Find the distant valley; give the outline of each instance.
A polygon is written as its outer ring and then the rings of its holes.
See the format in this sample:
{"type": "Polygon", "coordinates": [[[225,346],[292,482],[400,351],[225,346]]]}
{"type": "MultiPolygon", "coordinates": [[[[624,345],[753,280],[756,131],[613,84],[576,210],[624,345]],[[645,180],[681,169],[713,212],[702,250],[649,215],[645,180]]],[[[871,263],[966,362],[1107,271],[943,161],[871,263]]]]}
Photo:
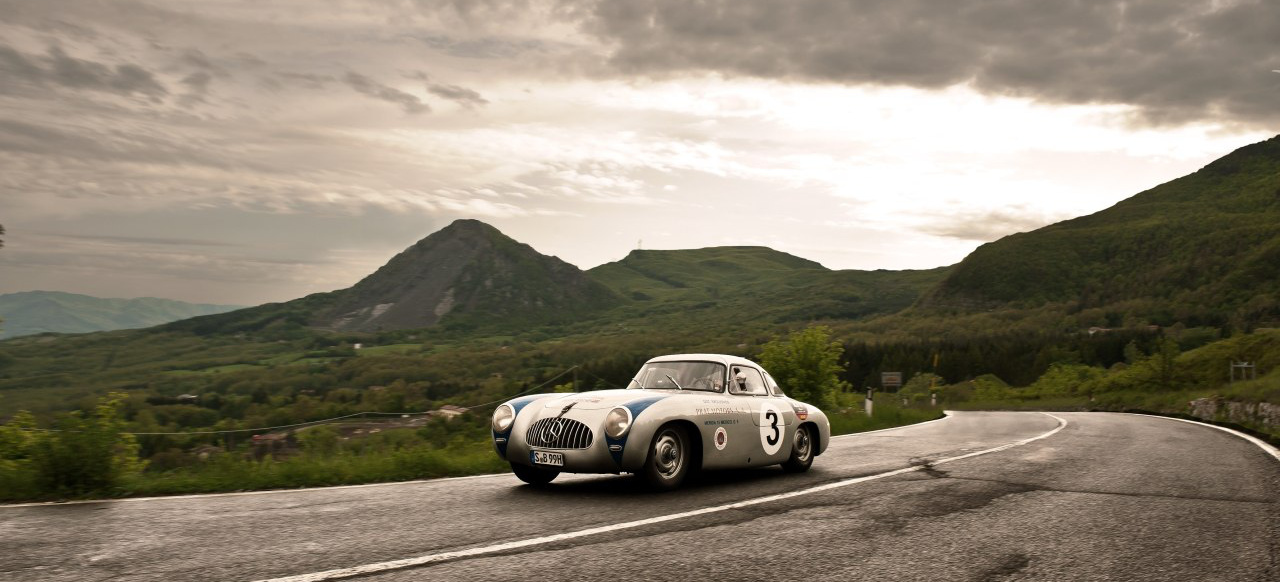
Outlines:
{"type": "Polygon", "coordinates": [[[83,333],[148,327],[196,316],[223,313],[244,307],[232,305],[198,304],[158,298],[110,299],[70,293],[46,291],[32,291],[0,295],[0,339],[12,338],[48,332],[63,333],[83,333]]]}

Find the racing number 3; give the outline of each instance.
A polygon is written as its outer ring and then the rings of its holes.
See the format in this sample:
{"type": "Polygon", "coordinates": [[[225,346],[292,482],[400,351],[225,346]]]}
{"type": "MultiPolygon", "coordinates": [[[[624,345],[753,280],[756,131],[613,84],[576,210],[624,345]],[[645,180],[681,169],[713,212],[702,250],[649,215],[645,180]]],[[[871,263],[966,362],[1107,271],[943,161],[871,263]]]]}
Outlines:
{"type": "Polygon", "coordinates": [[[782,433],[778,427],[778,422],[779,418],[778,413],[774,410],[767,410],[764,417],[770,422],[769,428],[773,430],[773,435],[766,437],[767,444],[771,446],[777,445],[782,433]]]}
{"type": "Polygon", "coordinates": [[[785,421],[782,413],[773,403],[762,403],[757,422],[761,447],[766,455],[771,456],[777,454],[782,445],[785,427],[785,421]]]}

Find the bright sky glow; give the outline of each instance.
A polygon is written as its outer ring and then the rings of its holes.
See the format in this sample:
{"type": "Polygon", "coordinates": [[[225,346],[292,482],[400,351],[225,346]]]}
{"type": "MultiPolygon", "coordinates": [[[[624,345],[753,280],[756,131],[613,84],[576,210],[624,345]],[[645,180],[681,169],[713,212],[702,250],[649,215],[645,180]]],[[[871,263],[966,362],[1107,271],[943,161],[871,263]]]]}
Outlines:
{"type": "MultiPolygon", "coordinates": [[[[881,46],[845,46],[825,35],[826,22],[786,21],[812,30],[813,43],[831,42],[829,57],[783,49],[796,30],[755,29],[735,52],[663,20],[681,7],[656,0],[616,3],[531,1],[470,3],[349,0],[311,11],[309,2],[80,2],[0,2],[0,79],[0,222],[8,231],[0,258],[0,293],[44,288],[112,297],[157,296],[198,302],[256,304],[349,286],[401,250],[459,217],[485,220],[514,238],[584,268],[620,259],[637,246],[666,249],[762,244],[840,269],[917,269],[953,264],[984,242],[1099,210],[1275,133],[1276,117],[1246,96],[1280,84],[1268,61],[1235,92],[1214,62],[1186,66],[1187,81],[1162,93],[1129,87],[1125,76],[1102,79],[1098,67],[1066,67],[1072,56],[1026,49],[1080,77],[1076,84],[1034,74],[1012,62],[951,77],[952,52],[1002,54],[999,34],[938,27],[962,48],[939,52],[920,39],[921,61],[938,67],[915,72],[913,62],[879,59],[881,46]],[[650,33],[633,31],[618,5],[657,15],[650,33]]],[[[1219,7],[1187,0],[1186,9],[1206,30],[1246,9],[1268,17],[1277,11],[1266,4],[1241,2],[1219,7]]],[[[1106,22],[1064,12],[1063,35],[1106,22]]],[[[1180,20],[1152,12],[1151,29],[1180,20]]],[[[1238,50],[1256,49],[1242,27],[1238,50]]],[[[825,0],[797,2],[826,8],[825,0]]]]}

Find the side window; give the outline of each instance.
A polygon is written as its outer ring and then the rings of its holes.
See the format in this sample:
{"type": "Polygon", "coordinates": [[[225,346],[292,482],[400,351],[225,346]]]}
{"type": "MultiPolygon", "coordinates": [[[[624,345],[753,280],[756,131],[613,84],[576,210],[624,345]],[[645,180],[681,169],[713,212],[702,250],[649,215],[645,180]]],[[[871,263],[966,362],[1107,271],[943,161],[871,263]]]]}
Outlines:
{"type": "Polygon", "coordinates": [[[731,384],[731,393],[749,395],[766,395],[767,393],[765,382],[759,371],[753,368],[742,366],[736,366],[732,369],[735,380],[731,384]],[[740,376],[745,379],[744,384],[740,386],[736,380],[740,376]]]}
{"type": "Polygon", "coordinates": [[[766,372],[764,374],[765,380],[771,394],[775,396],[785,396],[782,390],[772,376],[766,372]]]}

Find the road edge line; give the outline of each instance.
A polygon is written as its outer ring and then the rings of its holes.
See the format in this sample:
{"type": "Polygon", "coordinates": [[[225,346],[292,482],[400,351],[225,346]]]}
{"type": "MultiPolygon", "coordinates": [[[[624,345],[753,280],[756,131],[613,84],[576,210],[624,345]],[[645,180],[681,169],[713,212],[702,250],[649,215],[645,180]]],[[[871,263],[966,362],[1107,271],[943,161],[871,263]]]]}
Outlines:
{"type": "Polygon", "coordinates": [[[616,524],[595,527],[582,530],[448,552],[443,552],[415,557],[305,574],[257,580],[256,582],[322,582],[399,570],[462,558],[467,558],[585,537],[735,509],[816,493],[923,470],[927,465],[935,465],[1003,451],[1053,436],[1068,425],[1067,421],[1054,415],[1042,412],[1060,423],[1053,429],[1040,435],[988,449],[877,474],[846,479],[812,487],[726,504],[616,524]]]}
{"type": "Polygon", "coordinates": [[[1266,442],[1254,436],[1229,428],[1205,422],[1160,415],[1150,414],[1121,412],[1115,414],[1123,414],[1170,420],[1203,426],[1227,432],[1250,442],[1254,444],[1273,457],[1280,462],[1280,450],[1266,442]]]}

